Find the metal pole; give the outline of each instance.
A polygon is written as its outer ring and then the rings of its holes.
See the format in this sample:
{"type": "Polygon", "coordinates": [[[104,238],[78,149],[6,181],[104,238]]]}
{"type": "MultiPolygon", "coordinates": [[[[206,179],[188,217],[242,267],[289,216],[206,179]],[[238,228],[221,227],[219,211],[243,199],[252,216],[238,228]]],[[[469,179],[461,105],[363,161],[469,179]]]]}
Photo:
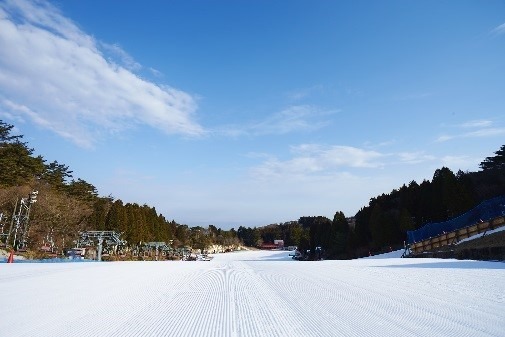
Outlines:
{"type": "Polygon", "coordinates": [[[97,261],[101,261],[102,253],[102,239],[103,241],[102,237],[99,237],[98,240],[98,248],[97,257],[97,261]]]}
{"type": "Polygon", "coordinates": [[[5,244],[6,244],[6,248],[9,244],[9,242],[13,226],[14,220],[16,216],[15,215],[19,198],[18,199],[17,197],[16,202],[12,215],[13,213],[11,220],[9,231],[5,244]]]}
{"type": "Polygon", "coordinates": [[[16,252],[19,246],[17,243],[17,237],[18,231],[20,227],[20,220],[25,198],[21,198],[19,210],[18,215],[16,215],[16,224],[14,234],[13,247],[16,252]]]}
{"type": "Polygon", "coordinates": [[[24,222],[24,227],[21,239],[21,246],[23,249],[27,240],[28,232],[29,218],[31,209],[32,201],[31,199],[27,199],[27,206],[24,206],[27,208],[26,213],[26,218],[24,219],[25,223],[24,222]]]}

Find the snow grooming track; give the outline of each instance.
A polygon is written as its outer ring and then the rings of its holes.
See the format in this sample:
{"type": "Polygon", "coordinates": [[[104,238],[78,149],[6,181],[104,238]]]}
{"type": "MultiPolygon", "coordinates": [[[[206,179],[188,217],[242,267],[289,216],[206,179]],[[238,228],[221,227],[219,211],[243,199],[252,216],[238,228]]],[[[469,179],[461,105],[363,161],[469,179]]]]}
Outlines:
{"type": "Polygon", "coordinates": [[[505,263],[426,259],[376,259],[345,261],[298,262],[290,259],[287,252],[257,252],[217,254],[212,261],[180,262],[137,262],[34,264],[0,264],[0,337],[11,336],[178,336],[228,337],[281,336],[445,336],[449,337],[470,336],[505,337],[505,263]]]}
{"type": "Polygon", "coordinates": [[[258,275],[247,263],[241,262],[235,262],[234,267],[237,271],[236,276],[231,284],[235,295],[238,329],[240,336],[296,336],[302,334],[304,330],[297,316],[296,310],[278,296],[277,293],[267,286],[258,275]]]}

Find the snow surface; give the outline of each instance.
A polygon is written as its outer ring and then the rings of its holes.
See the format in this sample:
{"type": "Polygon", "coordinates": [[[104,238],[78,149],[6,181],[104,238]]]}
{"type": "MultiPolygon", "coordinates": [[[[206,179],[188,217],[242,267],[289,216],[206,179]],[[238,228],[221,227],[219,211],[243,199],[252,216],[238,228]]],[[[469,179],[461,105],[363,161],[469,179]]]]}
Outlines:
{"type": "Polygon", "coordinates": [[[398,250],[381,254],[369,256],[370,257],[364,257],[364,259],[384,259],[397,258],[401,258],[403,254],[406,251],[403,249],[399,250],[398,250]]]}
{"type": "Polygon", "coordinates": [[[287,252],[254,251],[237,253],[217,254],[212,261],[181,262],[26,263],[0,264],[0,336],[485,336],[505,336],[505,263],[430,259],[406,259],[394,258],[307,262],[291,260],[287,252]]]}

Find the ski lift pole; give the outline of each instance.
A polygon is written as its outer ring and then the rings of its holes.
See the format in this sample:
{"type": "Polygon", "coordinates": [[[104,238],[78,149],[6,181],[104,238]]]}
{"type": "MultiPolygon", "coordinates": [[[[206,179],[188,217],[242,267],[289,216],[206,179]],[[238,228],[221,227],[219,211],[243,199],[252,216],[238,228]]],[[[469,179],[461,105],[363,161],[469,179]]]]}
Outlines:
{"type": "Polygon", "coordinates": [[[14,229],[13,247],[16,252],[19,247],[18,240],[17,235],[18,237],[18,232],[21,226],[21,219],[22,215],[23,207],[25,203],[25,198],[21,198],[19,205],[19,211],[17,215],[15,216],[16,218],[15,231],[14,229]]]}
{"type": "Polygon", "coordinates": [[[32,201],[30,199],[28,202],[26,213],[26,217],[24,222],[24,226],[21,237],[20,242],[21,248],[25,248],[26,243],[28,238],[29,220],[30,213],[31,209],[31,205],[32,201]]]}
{"type": "Polygon", "coordinates": [[[7,238],[5,243],[7,248],[8,244],[9,246],[9,242],[11,235],[12,231],[14,222],[15,217],[16,219],[15,212],[16,214],[17,205],[19,201],[19,197],[18,199],[17,197],[16,202],[12,215],[13,213],[13,216],[11,218],[10,226],[7,238]]]}
{"type": "Polygon", "coordinates": [[[98,239],[98,244],[97,251],[98,249],[97,256],[97,261],[101,261],[102,255],[103,242],[103,238],[100,236],[98,239]]]}

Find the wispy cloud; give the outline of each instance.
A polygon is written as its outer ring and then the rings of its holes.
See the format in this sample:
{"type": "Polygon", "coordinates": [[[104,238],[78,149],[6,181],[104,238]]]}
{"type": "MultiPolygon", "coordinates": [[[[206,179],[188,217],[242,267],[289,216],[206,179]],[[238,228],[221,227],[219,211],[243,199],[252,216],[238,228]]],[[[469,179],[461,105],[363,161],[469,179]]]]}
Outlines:
{"type": "Polygon", "coordinates": [[[502,24],[494,28],[491,32],[491,33],[496,34],[504,34],[505,32],[505,23],[502,24]]]}
{"type": "Polygon", "coordinates": [[[371,149],[375,149],[379,148],[388,147],[396,143],[396,140],[392,139],[391,140],[387,140],[382,142],[376,143],[374,143],[370,141],[366,141],[364,144],[365,147],[371,149]]]}
{"type": "Polygon", "coordinates": [[[446,134],[439,136],[436,140],[436,142],[444,142],[455,139],[462,138],[479,138],[499,136],[505,135],[505,127],[497,127],[493,126],[493,122],[488,120],[474,120],[476,121],[471,121],[457,125],[455,126],[463,132],[452,134],[446,134]]]}
{"type": "Polygon", "coordinates": [[[253,136],[262,135],[282,135],[294,132],[309,132],[317,130],[330,124],[330,120],[329,116],[339,111],[337,110],[325,110],[315,106],[307,105],[295,105],[273,114],[261,121],[254,122],[238,125],[227,126],[216,131],[216,132],[230,136],[253,135],[253,136]]]}
{"type": "Polygon", "coordinates": [[[457,137],[456,136],[446,135],[442,135],[438,137],[435,141],[436,142],[445,142],[453,139],[457,137]]]}
{"type": "Polygon", "coordinates": [[[150,67],[149,70],[155,77],[162,77],[163,75],[163,73],[158,70],[154,68],[150,67]]]}
{"type": "Polygon", "coordinates": [[[464,135],[466,137],[491,137],[496,136],[505,135],[505,128],[484,128],[486,129],[482,129],[470,132],[464,135]]]}
{"type": "Polygon", "coordinates": [[[81,146],[92,147],[96,140],[108,132],[117,132],[142,124],[169,133],[194,136],[204,134],[204,130],[194,119],[198,101],[191,95],[166,85],[159,85],[143,79],[134,73],[142,67],[118,45],[99,42],[81,30],[55,7],[44,1],[8,0],[0,3],[0,92],[0,108],[7,114],[22,115],[36,123],[55,132],[81,146]]]}
{"type": "Polygon", "coordinates": [[[297,175],[309,175],[314,173],[321,174],[339,170],[344,171],[349,168],[376,168],[384,165],[379,160],[385,156],[378,152],[347,146],[326,146],[315,144],[304,144],[291,147],[292,158],[284,161],[273,157],[270,158],[252,170],[253,175],[261,178],[274,176],[297,175]]]}
{"type": "Polygon", "coordinates": [[[315,86],[299,89],[291,91],[286,94],[287,98],[293,101],[299,101],[306,98],[310,96],[314,93],[316,92],[320,92],[323,90],[323,86],[319,85],[315,85],[315,86]]]}
{"type": "Polygon", "coordinates": [[[142,68],[141,64],[139,63],[130,55],[117,44],[110,44],[103,42],[101,44],[103,51],[109,52],[109,56],[108,60],[110,63],[114,63],[116,59],[119,59],[120,64],[121,64],[130,71],[135,72],[141,70],[142,68]]]}
{"type": "Polygon", "coordinates": [[[463,123],[457,126],[464,128],[481,128],[490,127],[493,123],[492,121],[488,120],[473,120],[475,121],[471,121],[463,123]]]}
{"type": "Polygon", "coordinates": [[[251,125],[249,129],[255,134],[284,134],[296,131],[311,131],[319,129],[329,124],[328,115],[335,113],[336,111],[321,110],[317,107],[308,105],[296,105],[283,110],[273,115],[261,122],[251,125]]]}
{"type": "Polygon", "coordinates": [[[402,152],[398,154],[399,159],[401,163],[412,164],[418,164],[435,160],[436,158],[435,156],[427,154],[423,152],[402,152]]]}

